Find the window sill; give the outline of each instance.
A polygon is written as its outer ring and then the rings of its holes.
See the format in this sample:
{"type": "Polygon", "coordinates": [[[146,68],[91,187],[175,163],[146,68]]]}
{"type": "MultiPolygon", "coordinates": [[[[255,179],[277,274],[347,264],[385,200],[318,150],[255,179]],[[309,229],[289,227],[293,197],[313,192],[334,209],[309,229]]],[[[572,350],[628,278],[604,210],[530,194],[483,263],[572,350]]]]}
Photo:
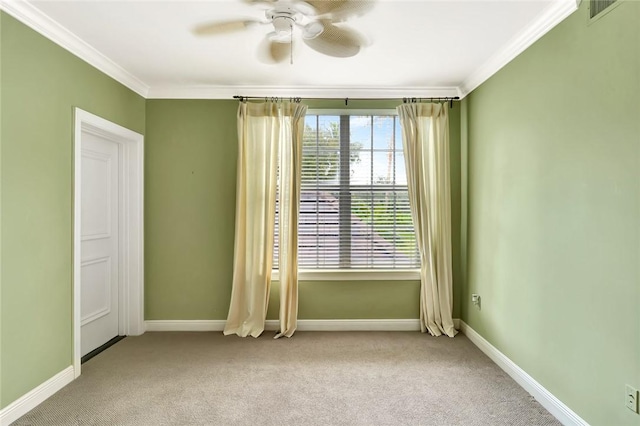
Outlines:
{"type": "MultiPolygon", "coordinates": [[[[366,270],[348,269],[342,270],[298,270],[298,280],[301,281],[411,281],[420,280],[420,269],[396,270],[375,270],[370,269],[366,270]]],[[[272,281],[279,281],[279,271],[273,269],[272,274],[272,281]]]]}

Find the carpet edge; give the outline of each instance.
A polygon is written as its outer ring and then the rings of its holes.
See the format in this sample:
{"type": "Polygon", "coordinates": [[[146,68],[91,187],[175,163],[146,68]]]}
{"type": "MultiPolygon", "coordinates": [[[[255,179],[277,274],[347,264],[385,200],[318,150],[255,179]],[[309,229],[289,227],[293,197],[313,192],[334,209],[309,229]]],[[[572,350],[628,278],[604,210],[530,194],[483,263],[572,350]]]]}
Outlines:
{"type": "Polygon", "coordinates": [[[559,421],[566,426],[589,426],[589,424],[537,381],[525,371],[506,356],[466,323],[460,319],[460,331],[499,367],[504,371],[517,383],[530,394],[547,410],[559,421]]]}
{"type": "Polygon", "coordinates": [[[74,380],[75,376],[73,366],[69,366],[64,369],[52,377],[25,394],[14,401],[0,411],[0,425],[4,426],[12,423],[39,405],[65,386],[74,380]]]}

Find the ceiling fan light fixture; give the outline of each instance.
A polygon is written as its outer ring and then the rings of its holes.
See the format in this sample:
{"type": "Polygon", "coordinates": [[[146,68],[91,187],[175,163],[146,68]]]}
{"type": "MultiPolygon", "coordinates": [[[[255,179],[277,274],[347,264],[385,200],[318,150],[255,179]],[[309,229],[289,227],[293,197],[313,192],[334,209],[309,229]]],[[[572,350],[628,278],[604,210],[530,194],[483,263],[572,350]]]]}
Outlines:
{"type": "Polygon", "coordinates": [[[275,29],[275,32],[280,33],[285,33],[290,34],[294,24],[295,20],[289,17],[283,16],[278,16],[273,19],[272,23],[275,29]]]}
{"type": "Polygon", "coordinates": [[[302,29],[302,34],[303,38],[307,40],[317,38],[324,30],[324,25],[320,22],[316,21],[312,21],[304,26],[302,29]]]}

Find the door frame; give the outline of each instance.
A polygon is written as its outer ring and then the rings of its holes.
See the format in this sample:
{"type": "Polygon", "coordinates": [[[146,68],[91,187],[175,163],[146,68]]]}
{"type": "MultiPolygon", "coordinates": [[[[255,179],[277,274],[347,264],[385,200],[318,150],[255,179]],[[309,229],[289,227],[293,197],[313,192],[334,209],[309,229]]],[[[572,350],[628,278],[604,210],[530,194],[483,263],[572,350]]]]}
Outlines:
{"type": "Polygon", "coordinates": [[[74,379],[81,374],[81,179],[82,174],[81,147],[82,132],[86,132],[105,138],[118,144],[120,161],[119,174],[119,215],[120,219],[119,234],[119,258],[120,262],[118,335],[140,335],[144,333],[144,279],[143,202],[144,180],[143,171],[144,149],[144,136],[76,107],[74,111],[74,141],[73,145],[74,163],[73,186],[73,357],[74,379]]]}

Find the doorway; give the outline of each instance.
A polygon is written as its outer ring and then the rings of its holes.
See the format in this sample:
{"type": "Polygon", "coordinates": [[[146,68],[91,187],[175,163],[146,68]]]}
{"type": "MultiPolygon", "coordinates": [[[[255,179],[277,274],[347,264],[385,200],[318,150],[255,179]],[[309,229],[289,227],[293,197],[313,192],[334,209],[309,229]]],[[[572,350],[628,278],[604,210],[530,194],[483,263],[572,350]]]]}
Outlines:
{"type": "Polygon", "coordinates": [[[74,345],[74,376],[79,377],[81,370],[81,358],[118,336],[137,335],[144,333],[143,299],[143,136],[123,127],[80,109],[75,108],[74,170],[74,269],[73,292],[74,304],[73,323],[74,345]]]}

